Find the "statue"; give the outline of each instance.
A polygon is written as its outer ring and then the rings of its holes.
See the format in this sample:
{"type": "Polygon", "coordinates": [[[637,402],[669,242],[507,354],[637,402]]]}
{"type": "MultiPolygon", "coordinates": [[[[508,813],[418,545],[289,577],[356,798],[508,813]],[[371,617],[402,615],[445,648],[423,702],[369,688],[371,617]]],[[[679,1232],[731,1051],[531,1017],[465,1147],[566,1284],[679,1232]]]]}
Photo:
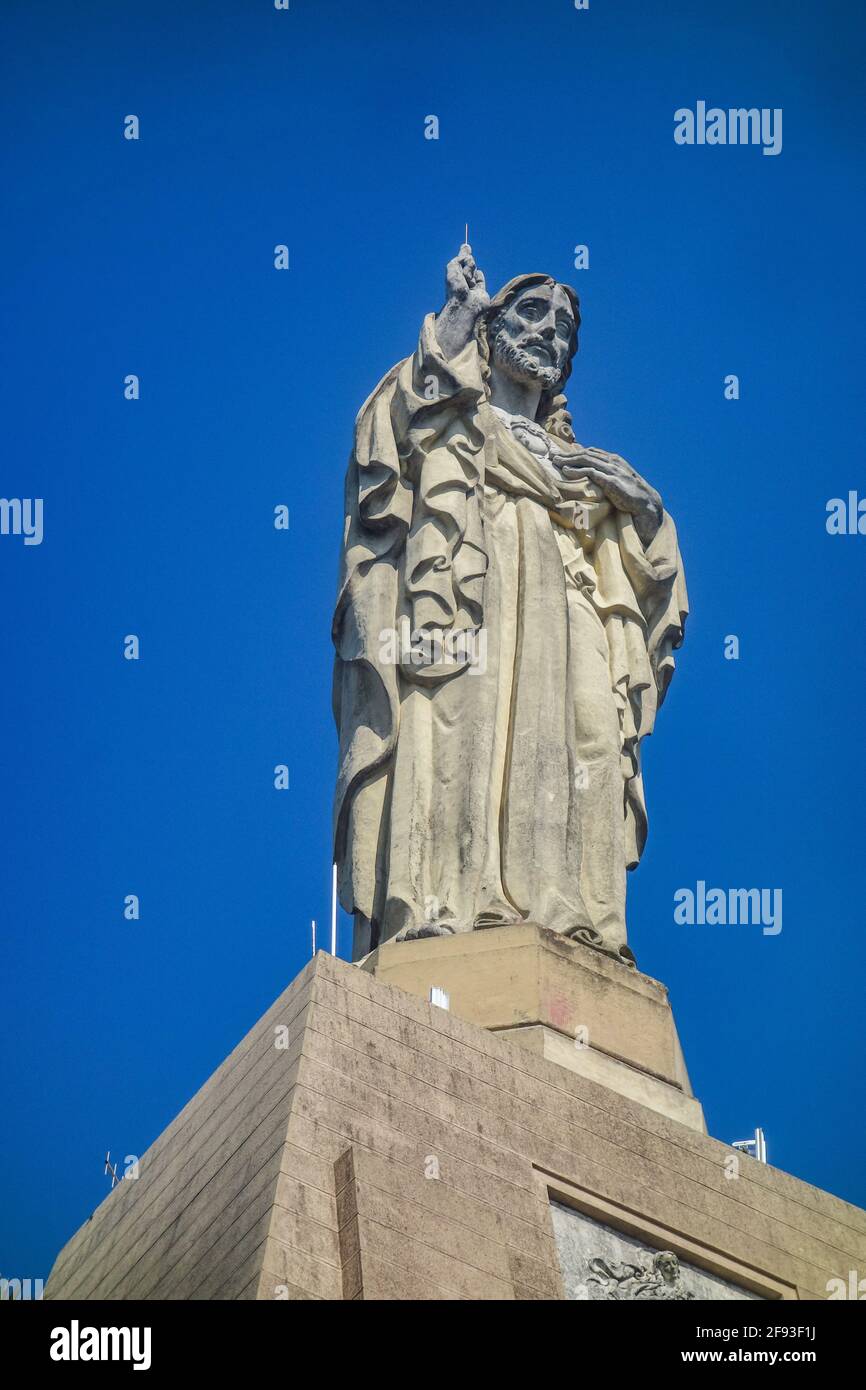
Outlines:
{"type": "Polygon", "coordinates": [[[631,1263],[617,1263],[598,1256],[589,1262],[590,1275],[586,1282],[592,1299],[608,1301],[685,1301],[694,1299],[694,1294],[687,1289],[683,1281],[677,1256],[669,1251],[658,1251],[649,1267],[631,1263]]]}
{"type": "Polygon", "coordinates": [[[688,608],[675,527],[655,490],[619,456],[576,443],[564,391],[578,343],[579,301],[574,289],[540,273],[518,276],[491,298],[467,243],[447,266],[445,307],[424,320],[417,350],[383,377],[357,416],[354,447],[347,472],[341,576],[332,632],[336,650],[334,708],[340,743],[335,815],[335,853],[341,903],[355,917],[355,960],[387,940],[463,932],[528,921],[573,938],[633,966],[625,925],[625,871],[638,863],[648,829],[639,754],[670,680],[688,608]]]}

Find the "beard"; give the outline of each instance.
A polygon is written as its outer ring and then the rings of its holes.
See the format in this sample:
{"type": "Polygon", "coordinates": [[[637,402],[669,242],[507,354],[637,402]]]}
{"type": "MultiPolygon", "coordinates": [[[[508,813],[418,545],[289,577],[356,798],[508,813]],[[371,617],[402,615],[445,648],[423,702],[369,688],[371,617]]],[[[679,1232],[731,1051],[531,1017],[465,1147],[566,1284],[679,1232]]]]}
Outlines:
{"type": "Polygon", "coordinates": [[[506,375],[519,381],[540,383],[545,391],[550,392],[556,389],[562,381],[562,370],[554,365],[546,366],[524,348],[514,343],[508,338],[504,329],[500,328],[493,334],[490,348],[492,363],[506,375]]]}

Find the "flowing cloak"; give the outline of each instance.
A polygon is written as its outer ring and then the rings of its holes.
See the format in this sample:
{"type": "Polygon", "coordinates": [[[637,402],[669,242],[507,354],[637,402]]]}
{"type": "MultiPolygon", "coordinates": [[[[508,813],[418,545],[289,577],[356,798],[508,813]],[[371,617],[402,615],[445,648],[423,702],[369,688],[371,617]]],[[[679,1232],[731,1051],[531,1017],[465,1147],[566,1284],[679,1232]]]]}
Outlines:
{"type": "Polygon", "coordinates": [[[675,527],[668,514],[645,549],[629,515],[614,509],[593,483],[558,476],[516,440],[489,403],[476,341],[448,361],[439,347],[432,314],[424,321],[417,352],[389,371],[359,412],[345,487],[345,523],[334,633],[334,712],[340,740],[334,828],[340,902],[356,919],[356,955],[410,926],[433,920],[454,931],[530,919],[563,933],[587,927],[618,947],[625,942],[625,869],[637,865],[648,830],[639,753],[671,678],[687,612],[687,598],[675,527]],[[390,640],[400,630],[465,636],[467,644],[420,665],[390,640]]]}

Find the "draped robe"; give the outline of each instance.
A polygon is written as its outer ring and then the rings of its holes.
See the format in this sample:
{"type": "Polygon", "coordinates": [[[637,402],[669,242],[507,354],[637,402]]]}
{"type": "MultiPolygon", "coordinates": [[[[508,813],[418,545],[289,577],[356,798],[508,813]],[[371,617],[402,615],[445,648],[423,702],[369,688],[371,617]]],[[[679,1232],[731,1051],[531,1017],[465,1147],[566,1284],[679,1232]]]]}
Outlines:
{"type": "Polygon", "coordinates": [[[639,749],[668,687],[688,608],[675,527],[668,514],[645,549],[629,515],[614,508],[593,483],[559,476],[518,441],[489,402],[476,341],[451,360],[444,358],[429,314],[416,352],[385,376],[359,412],[347,475],[341,575],[334,621],[334,710],[340,742],[334,842],[341,902],[356,920],[355,959],[397,933],[464,931],[529,920],[627,959],[624,873],[640,859],[647,827],[639,749]],[[392,637],[400,631],[451,638],[410,657],[392,637]]]}

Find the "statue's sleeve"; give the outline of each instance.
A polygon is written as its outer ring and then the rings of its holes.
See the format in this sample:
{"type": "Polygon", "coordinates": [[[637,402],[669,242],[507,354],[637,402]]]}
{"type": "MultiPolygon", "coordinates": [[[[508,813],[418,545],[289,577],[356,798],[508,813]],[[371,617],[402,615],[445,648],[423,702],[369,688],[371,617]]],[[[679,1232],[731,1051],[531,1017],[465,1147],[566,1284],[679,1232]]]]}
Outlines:
{"type": "Polygon", "coordinates": [[[627,866],[636,866],[646,841],[647,823],[641,764],[641,740],[653,731],[657,712],[665,696],[675,667],[674,653],[682,644],[689,603],[675,525],[666,511],[655,537],[645,549],[629,515],[617,511],[611,523],[616,529],[596,549],[596,567],[610,603],[605,618],[613,687],[619,713],[623,742],[623,769],[626,782],[627,866]],[[628,580],[627,602],[615,602],[617,568],[628,580]]]}
{"type": "MultiPolygon", "coordinates": [[[[479,407],[485,395],[475,339],[455,359],[445,359],[436,336],[433,314],[424,322],[417,352],[399,376],[391,413],[394,432],[402,441],[404,474],[414,491],[413,514],[406,538],[401,580],[400,611],[414,634],[433,631],[445,634],[482,625],[482,583],[487,564],[477,492],[483,478],[484,435],[479,424],[479,407]]],[[[454,674],[454,663],[447,667],[404,664],[406,678],[431,682],[454,674]]]]}
{"type": "MultiPolygon", "coordinates": [[[[332,633],[336,651],[333,703],[340,744],[335,817],[335,850],[341,863],[348,819],[357,790],[387,768],[398,734],[401,665],[394,659],[393,636],[403,618],[412,630],[434,626],[447,631],[475,600],[479,624],[481,587],[486,560],[481,542],[476,490],[483,473],[483,435],[476,418],[484,390],[475,340],[452,360],[445,359],[435,334],[435,315],[425,318],[416,352],[389,372],[365,403],[357,417],[354,446],[346,475],[344,533],[338,594],[332,633]]],[[[344,884],[342,901],[353,896],[344,884]]]]}
{"type": "Polygon", "coordinates": [[[682,560],[675,525],[668,513],[664,512],[660,527],[650,544],[645,549],[630,518],[623,518],[620,533],[620,543],[623,565],[643,614],[646,626],[646,648],[656,688],[658,706],[663,701],[675,667],[674,652],[682,645],[688,610],[688,599],[682,560]]]}

